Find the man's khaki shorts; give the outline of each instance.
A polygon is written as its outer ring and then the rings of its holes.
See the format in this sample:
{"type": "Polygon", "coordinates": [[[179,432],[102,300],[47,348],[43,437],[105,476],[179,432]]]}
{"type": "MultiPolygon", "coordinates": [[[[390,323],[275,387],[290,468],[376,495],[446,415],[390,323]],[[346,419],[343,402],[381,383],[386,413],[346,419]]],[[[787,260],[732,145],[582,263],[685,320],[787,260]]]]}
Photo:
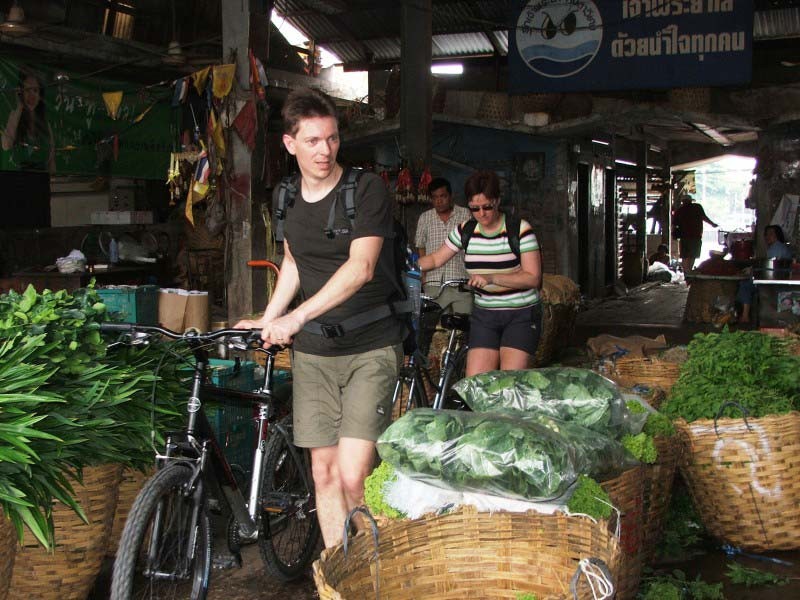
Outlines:
{"type": "Polygon", "coordinates": [[[293,413],[294,441],[297,446],[311,448],[337,445],[339,439],[344,437],[375,441],[389,424],[392,410],[391,404],[395,383],[403,357],[402,345],[398,344],[358,354],[334,357],[318,356],[294,351],[293,370],[293,413]]]}

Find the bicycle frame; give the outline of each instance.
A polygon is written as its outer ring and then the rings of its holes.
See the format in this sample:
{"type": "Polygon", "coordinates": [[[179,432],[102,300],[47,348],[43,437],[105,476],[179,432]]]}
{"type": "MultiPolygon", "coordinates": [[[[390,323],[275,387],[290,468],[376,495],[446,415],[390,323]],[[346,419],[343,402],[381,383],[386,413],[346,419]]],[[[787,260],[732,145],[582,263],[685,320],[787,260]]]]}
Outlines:
{"type": "MultiPolygon", "coordinates": [[[[256,539],[258,534],[259,503],[258,498],[262,480],[262,466],[265,458],[266,442],[269,435],[279,434],[288,440],[289,433],[279,424],[269,425],[276,412],[275,403],[285,403],[290,399],[291,385],[282,385],[276,390],[272,390],[273,355],[268,351],[263,385],[252,393],[230,390],[218,390],[202,384],[206,358],[198,357],[192,383],[192,390],[187,406],[187,425],[184,431],[170,434],[167,439],[167,448],[165,454],[157,457],[160,469],[174,461],[189,462],[194,472],[193,482],[202,485],[204,481],[213,481],[217,483],[222,496],[239,525],[240,535],[248,539],[256,539]],[[201,397],[214,394],[234,404],[258,405],[258,432],[250,484],[250,493],[246,499],[202,407],[201,397]]],[[[304,457],[292,444],[288,444],[293,460],[298,464],[306,467],[304,457]]],[[[307,487],[311,487],[305,467],[300,471],[307,487]]]]}

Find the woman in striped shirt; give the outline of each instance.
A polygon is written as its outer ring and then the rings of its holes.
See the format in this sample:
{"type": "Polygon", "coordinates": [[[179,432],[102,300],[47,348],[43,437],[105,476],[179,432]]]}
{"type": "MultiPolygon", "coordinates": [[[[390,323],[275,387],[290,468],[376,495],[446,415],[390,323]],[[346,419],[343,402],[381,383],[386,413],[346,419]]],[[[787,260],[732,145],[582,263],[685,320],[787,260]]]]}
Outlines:
{"type": "MultiPolygon", "coordinates": [[[[496,369],[509,370],[528,368],[530,358],[535,352],[540,338],[542,313],[539,291],[542,283],[541,260],[538,242],[529,223],[522,220],[519,227],[519,256],[512,250],[506,225],[506,215],[499,210],[499,179],[493,171],[477,171],[466,181],[465,197],[477,223],[465,249],[465,267],[470,277],[469,284],[477,290],[470,322],[469,351],[467,359],[466,376],[473,375],[496,369]]],[[[426,271],[442,266],[462,249],[463,223],[452,231],[444,244],[436,251],[419,259],[420,270],[426,271]]]]}

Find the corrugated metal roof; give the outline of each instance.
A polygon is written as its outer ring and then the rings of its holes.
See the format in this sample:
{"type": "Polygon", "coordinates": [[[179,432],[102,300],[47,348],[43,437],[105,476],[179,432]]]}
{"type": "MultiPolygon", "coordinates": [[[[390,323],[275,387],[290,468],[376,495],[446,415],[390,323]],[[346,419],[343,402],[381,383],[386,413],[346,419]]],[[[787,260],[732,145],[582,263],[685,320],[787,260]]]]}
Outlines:
{"type": "Polygon", "coordinates": [[[754,21],[754,39],[759,40],[776,39],[790,37],[798,37],[800,34],[800,8],[795,7],[775,10],[756,11],[754,21]]]}
{"type": "MultiPolygon", "coordinates": [[[[370,58],[377,62],[396,61],[400,59],[400,43],[402,15],[402,2],[379,2],[332,0],[275,0],[276,10],[307,35],[348,63],[364,62],[370,58]]],[[[491,54],[497,49],[502,56],[508,53],[509,2],[505,0],[432,0],[431,24],[433,33],[432,54],[433,58],[450,58],[491,54]]],[[[755,11],[754,36],[757,41],[800,36],[800,7],[790,7],[777,9],[755,11]]]]}

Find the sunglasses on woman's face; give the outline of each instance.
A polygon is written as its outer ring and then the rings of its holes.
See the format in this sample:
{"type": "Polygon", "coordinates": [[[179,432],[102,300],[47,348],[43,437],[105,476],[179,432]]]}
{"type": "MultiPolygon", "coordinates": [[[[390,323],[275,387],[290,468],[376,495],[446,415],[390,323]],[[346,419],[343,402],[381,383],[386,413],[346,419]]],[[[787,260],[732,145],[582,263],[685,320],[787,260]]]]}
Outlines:
{"type": "Polygon", "coordinates": [[[488,205],[474,206],[468,206],[469,211],[473,213],[475,213],[479,211],[488,212],[492,211],[496,208],[493,205],[489,204],[488,205]]]}

